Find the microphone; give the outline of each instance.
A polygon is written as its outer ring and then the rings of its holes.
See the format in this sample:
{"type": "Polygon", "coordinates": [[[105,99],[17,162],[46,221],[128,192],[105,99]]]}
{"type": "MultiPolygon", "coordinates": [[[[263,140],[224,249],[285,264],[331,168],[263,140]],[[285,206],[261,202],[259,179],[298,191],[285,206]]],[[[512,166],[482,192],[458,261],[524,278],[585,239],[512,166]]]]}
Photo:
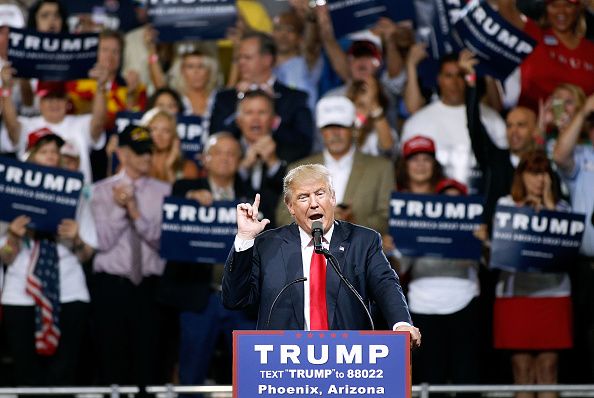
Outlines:
{"type": "Polygon", "coordinates": [[[312,233],[314,244],[314,250],[316,253],[323,254],[324,249],[323,248],[322,244],[323,230],[323,225],[321,221],[314,221],[312,224],[312,233]]]}
{"type": "Polygon", "coordinates": [[[271,316],[273,312],[275,306],[277,302],[283,293],[290,287],[295,284],[300,283],[307,281],[307,277],[300,277],[302,278],[298,278],[287,284],[281,289],[273,301],[269,312],[266,324],[266,329],[269,329],[270,326],[271,316]]]}

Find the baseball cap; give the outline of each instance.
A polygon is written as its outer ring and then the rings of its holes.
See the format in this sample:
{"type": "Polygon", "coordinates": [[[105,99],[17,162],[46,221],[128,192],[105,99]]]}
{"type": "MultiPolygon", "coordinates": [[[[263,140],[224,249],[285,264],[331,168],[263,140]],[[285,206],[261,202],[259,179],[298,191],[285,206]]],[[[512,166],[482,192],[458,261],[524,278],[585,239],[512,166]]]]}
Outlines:
{"type": "Polygon", "coordinates": [[[25,25],[23,14],[19,8],[19,7],[13,4],[0,4],[0,26],[7,26],[13,28],[23,28],[25,25]]]}
{"type": "Polygon", "coordinates": [[[43,142],[50,141],[55,141],[60,148],[64,144],[64,140],[49,129],[44,127],[31,132],[28,136],[27,151],[30,151],[38,145],[39,145],[43,142]]]}
{"type": "Polygon", "coordinates": [[[380,63],[382,62],[382,56],[381,52],[377,46],[371,41],[367,40],[357,40],[352,43],[348,50],[348,54],[356,58],[361,57],[371,57],[375,59],[380,63]]]}
{"type": "Polygon", "coordinates": [[[404,158],[408,158],[413,155],[417,153],[428,153],[435,156],[435,146],[434,142],[431,138],[423,136],[418,135],[411,138],[404,143],[402,151],[404,158]]]}
{"type": "Polygon", "coordinates": [[[354,124],[356,116],[355,106],[347,97],[341,96],[328,96],[319,100],[316,106],[316,124],[317,128],[321,128],[332,125],[347,127],[352,127],[354,124]]]}
{"type": "Polygon", "coordinates": [[[74,143],[70,141],[65,141],[61,148],[60,149],[60,155],[76,158],[80,158],[80,152],[77,145],[74,143]]]}
{"type": "Polygon", "coordinates": [[[440,194],[448,189],[453,188],[459,191],[463,195],[468,195],[468,190],[466,186],[460,182],[454,179],[449,178],[445,178],[440,180],[436,186],[435,191],[436,193],[440,194]]]}
{"type": "MultiPolygon", "coordinates": [[[[566,1],[573,4],[580,4],[581,1],[579,0],[564,0],[566,1]]],[[[553,2],[557,0],[545,0],[545,3],[548,4],[553,2]]]]}
{"type": "Polygon", "coordinates": [[[37,96],[42,99],[43,98],[64,98],[67,96],[65,84],[64,82],[54,81],[45,81],[43,82],[39,82],[37,89],[37,96]]]}
{"type": "Polygon", "coordinates": [[[151,153],[153,148],[153,142],[150,136],[150,132],[147,128],[129,123],[119,134],[119,147],[126,146],[128,147],[137,154],[151,153]]]}

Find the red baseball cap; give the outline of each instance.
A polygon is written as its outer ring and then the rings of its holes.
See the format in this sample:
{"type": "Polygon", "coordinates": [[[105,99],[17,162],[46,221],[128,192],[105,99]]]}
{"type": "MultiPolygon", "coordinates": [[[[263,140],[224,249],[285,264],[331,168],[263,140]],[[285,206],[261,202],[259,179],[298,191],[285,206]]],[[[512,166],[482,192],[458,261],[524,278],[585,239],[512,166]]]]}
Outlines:
{"type": "Polygon", "coordinates": [[[64,82],[52,81],[45,81],[43,82],[39,82],[36,93],[39,98],[66,98],[67,94],[66,87],[64,82]]]}
{"type": "Polygon", "coordinates": [[[64,140],[49,129],[44,127],[31,132],[28,136],[27,152],[29,151],[39,144],[41,140],[46,141],[55,141],[60,148],[64,144],[64,140]]]}
{"type": "Polygon", "coordinates": [[[445,178],[440,180],[436,186],[435,192],[439,194],[443,193],[447,189],[453,188],[459,191],[463,195],[468,195],[468,190],[466,186],[460,182],[454,179],[449,178],[445,178]]]}
{"type": "Polygon", "coordinates": [[[428,153],[435,156],[435,146],[434,142],[431,138],[424,136],[419,135],[411,138],[404,143],[402,152],[405,159],[415,154],[420,153],[428,153]]]}
{"type": "Polygon", "coordinates": [[[380,50],[374,42],[367,40],[357,40],[353,41],[348,50],[348,54],[356,58],[365,56],[375,58],[380,64],[382,61],[382,55],[380,50]]]}

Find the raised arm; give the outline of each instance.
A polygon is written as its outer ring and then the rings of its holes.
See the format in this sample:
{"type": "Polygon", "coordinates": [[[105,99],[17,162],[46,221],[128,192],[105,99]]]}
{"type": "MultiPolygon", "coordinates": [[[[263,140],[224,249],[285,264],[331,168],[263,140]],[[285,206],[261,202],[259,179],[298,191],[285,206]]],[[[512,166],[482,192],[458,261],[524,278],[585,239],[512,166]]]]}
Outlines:
{"type": "Polygon", "coordinates": [[[331,19],[327,7],[325,6],[317,6],[315,9],[322,43],[332,67],[344,82],[350,80],[350,72],[348,66],[348,61],[346,53],[343,51],[335,37],[331,19]]]}
{"type": "Polygon", "coordinates": [[[14,85],[14,79],[13,77],[15,72],[13,68],[11,68],[10,64],[6,64],[0,72],[2,80],[4,91],[3,90],[2,113],[3,121],[7,129],[10,140],[16,147],[20,140],[21,125],[18,119],[18,114],[11,97],[11,92],[14,85]]]}
{"type": "Polygon", "coordinates": [[[575,115],[568,127],[560,132],[559,136],[555,145],[553,153],[553,160],[563,171],[570,172],[575,167],[573,153],[581,132],[585,119],[594,112],[594,94],[589,96],[583,106],[575,115]]]}
{"type": "Polygon", "coordinates": [[[106,120],[107,107],[105,93],[108,80],[108,70],[97,65],[89,72],[89,76],[97,81],[97,89],[93,99],[91,123],[90,130],[93,143],[97,143],[104,131],[106,120]]]}
{"type": "Polygon", "coordinates": [[[421,92],[418,80],[417,67],[420,62],[428,56],[426,49],[426,44],[422,43],[416,43],[410,48],[406,58],[407,81],[405,86],[404,97],[405,106],[410,114],[413,114],[425,105],[425,100],[421,92]]]}

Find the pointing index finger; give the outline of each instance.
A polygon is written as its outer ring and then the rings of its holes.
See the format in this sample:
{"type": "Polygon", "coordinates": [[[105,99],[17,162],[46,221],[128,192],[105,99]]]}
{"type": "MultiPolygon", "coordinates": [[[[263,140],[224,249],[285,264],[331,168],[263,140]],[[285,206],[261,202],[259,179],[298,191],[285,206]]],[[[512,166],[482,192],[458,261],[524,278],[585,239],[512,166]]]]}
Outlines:
{"type": "Polygon", "coordinates": [[[252,218],[255,220],[257,220],[258,214],[258,210],[260,202],[260,195],[258,192],[255,196],[255,198],[252,207],[252,218]]]}

